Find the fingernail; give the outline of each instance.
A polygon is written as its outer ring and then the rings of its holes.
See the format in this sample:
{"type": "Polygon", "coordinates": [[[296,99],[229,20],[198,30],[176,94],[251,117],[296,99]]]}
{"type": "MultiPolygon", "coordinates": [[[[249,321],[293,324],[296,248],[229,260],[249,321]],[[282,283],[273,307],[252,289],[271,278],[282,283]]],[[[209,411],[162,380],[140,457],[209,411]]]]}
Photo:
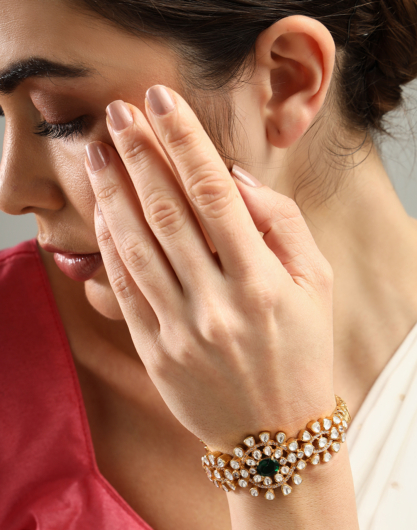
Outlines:
{"type": "Polygon", "coordinates": [[[158,115],[164,115],[170,112],[175,109],[175,104],[171,96],[168,91],[164,86],[160,85],[156,85],[147,90],[146,97],[153,112],[158,115]]]}
{"type": "Polygon", "coordinates": [[[92,172],[96,172],[101,170],[108,164],[109,160],[109,155],[107,149],[104,144],[96,142],[92,142],[86,146],[86,152],[89,165],[92,172]]]}
{"type": "Polygon", "coordinates": [[[107,114],[109,118],[110,123],[114,131],[119,132],[125,129],[133,123],[133,119],[132,114],[128,106],[121,100],[116,100],[109,104],[106,109],[107,114]]]}
{"type": "Polygon", "coordinates": [[[232,175],[245,184],[250,186],[253,187],[260,187],[264,185],[259,181],[252,175],[248,173],[248,172],[236,165],[234,165],[231,171],[232,175]]]}

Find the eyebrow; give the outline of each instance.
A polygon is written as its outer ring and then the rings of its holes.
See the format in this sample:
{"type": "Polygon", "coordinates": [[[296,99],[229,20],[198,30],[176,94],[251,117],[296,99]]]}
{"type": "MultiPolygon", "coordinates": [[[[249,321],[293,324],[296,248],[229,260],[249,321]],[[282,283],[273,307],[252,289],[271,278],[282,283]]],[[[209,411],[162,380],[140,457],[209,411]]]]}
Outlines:
{"type": "Polygon", "coordinates": [[[67,64],[51,61],[47,59],[36,57],[32,57],[27,59],[13,63],[6,68],[0,71],[0,94],[6,95],[10,94],[25,80],[32,77],[65,78],[78,78],[91,76],[94,74],[94,70],[81,64],[67,64]]]}

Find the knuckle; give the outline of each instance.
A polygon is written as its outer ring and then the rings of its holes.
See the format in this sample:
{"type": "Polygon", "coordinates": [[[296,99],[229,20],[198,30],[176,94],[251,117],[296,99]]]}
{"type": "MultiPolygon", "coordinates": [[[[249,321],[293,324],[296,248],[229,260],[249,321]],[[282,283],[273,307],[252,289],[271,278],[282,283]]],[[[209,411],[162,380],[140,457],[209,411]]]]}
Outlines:
{"type": "Polygon", "coordinates": [[[233,332],[230,320],[228,321],[219,314],[212,314],[205,319],[200,325],[200,333],[203,339],[207,344],[214,345],[222,344],[224,346],[230,346],[236,339],[237,335],[233,332]]]}
{"type": "Polygon", "coordinates": [[[167,134],[165,139],[166,143],[170,150],[179,154],[185,151],[192,150],[199,145],[200,139],[196,132],[193,128],[184,126],[182,127],[178,127],[171,131],[167,134]]]}
{"type": "Polygon", "coordinates": [[[290,197],[286,197],[282,204],[281,209],[281,211],[284,217],[288,219],[297,219],[300,217],[302,217],[300,208],[299,207],[295,201],[291,198],[290,197]]]}
{"type": "Polygon", "coordinates": [[[130,270],[137,271],[144,270],[149,264],[152,258],[153,254],[151,246],[147,240],[139,238],[137,234],[127,234],[122,241],[120,245],[120,254],[123,261],[130,270]]]}
{"type": "Polygon", "coordinates": [[[139,135],[138,136],[137,131],[133,136],[125,140],[123,148],[123,157],[125,161],[129,164],[133,164],[142,163],[151,155],[153,151],[153,147],[149,141],[146,138],[139,135]]]}
{"type": "Polygon", "coordinates": [[[105,202],[109,202],[113,200],[120,190],[120,185],[119,185],[115,183],[111,183],[101,189],[97,192],[96,196],[99,201],[105,202]]]}
{"type": "Polygon", "coordinates": [[[277,298],[273,282],[261,281],[262,282],[252,283],[244,288],[244,294],[247,301],[247,305],[255,311],[257,312],[266,313],[272,310],[274,310],[277,304],[277,298]]]}
{"type": "Polygon", "coordinates": [[[216,174],[211,171],[203,173],[199,170],[198,177],[188,185],[188,191],[190,198],[200,211],[209,217],[216,218],[222,217],[230,205],[232,198],[231,190],[216,174]]]}
{"type": "Polygon", "coordinates": [[[176,198],[168,197],[164,191],[154,191],[143,201],[144,209],[146,213],[149,225],[160,233],[167,237],[177,234],[183,227],[186,221],[184,213],[184,207],[176,198]]]}
{"type": "Polygon", "coordinates": [[[106,225],[105,229],[104,227],[99,231],[96,232],[96,236],[98,244],[100,248],[105,249],[110,246],[114,245],[113,241],[112,236],[109,230],[106,225]]]}
{"type": "Polygon", "coordinates": [[[124,300],[128,300],[134,296],[134,284],[133,280],[130,275],[128,275],[123,267],[118,267],[112,271],[111,279],[111,283],[113,291],[118,298],[124,300]]]}

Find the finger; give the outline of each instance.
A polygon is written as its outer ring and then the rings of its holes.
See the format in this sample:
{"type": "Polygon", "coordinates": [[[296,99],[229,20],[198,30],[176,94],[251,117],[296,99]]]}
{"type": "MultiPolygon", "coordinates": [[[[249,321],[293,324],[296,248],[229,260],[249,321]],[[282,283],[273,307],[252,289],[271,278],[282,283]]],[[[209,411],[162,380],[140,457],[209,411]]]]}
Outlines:
{"type": "Polygon", "coordinates": [[[249,273],[253,275],[255,271],[259,272],[264,260],[264,247],[249,213],[223,161],[194,113],[182,97],[170,89],[157,85],[148,90],[146,102],[147,115],[160,141],[176,168],[186,191],[201,221],[217,250],[224,272],[230,276],[241,278],[249,273]]]}
{"type": "Polygon", "coordinates": [[[328,276],[332,275],[329,264],[320,251],[296,202],[287,196],[276,192],[267,186],[255,187],[250,185],[250,181],[253,177],[248,173],[235,165],[232,170],[232,175],[237,177],[235,181],[238,188],[252,218],[258,230],[264,234],[263,239],[267,245],[277,257],[296,283],[305,288],[316,287],[326,282],[328,276]]]}
{"type": "Polygon", "coordinates": [[[87,147],[87,154],[86,167],[95,195],[119,255],[129,273],[160,319],[167,311],[171,314],[178,311],[183,296],[181,287],[173,270],[155,237],[144,218],[142,210],[134,189],[116,151],[111,147],[100,142],[92,142],[87,147]]]}
{"type": "Polygon", "coordinates": [[[127,105],[121,101],[115,101],[108,106],[107,111],[109,116],[108,125],[116,148],[124,164],[137,193],[147,222],[160,244],[185,291],[194,292],[202,286],[202,277],[207,285],[214,276],[221,276],[218,266],[186,197],[174,175],[170,164],[145,116],[134,105],[127,105]]]}
{"type": "Polygon", "coordinates": [[[112,237],[103,216],[96,206],[94,216],[96,233],[98,242],[108,278],[127,324],[135,334],[140,333],[141,337],[141,342],[149,347],[153,345],[159,333],[160,329],[159,322],[153,310],[129,273],[118,253],[112,237]]]}

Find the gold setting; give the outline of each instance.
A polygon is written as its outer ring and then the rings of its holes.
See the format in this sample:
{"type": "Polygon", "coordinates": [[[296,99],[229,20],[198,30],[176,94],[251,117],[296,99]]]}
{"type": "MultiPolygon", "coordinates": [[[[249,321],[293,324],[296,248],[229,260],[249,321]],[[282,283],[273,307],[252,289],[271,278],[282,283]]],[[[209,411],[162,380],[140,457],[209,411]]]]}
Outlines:
{"type": "Polygon", "coordinates": [[[258,434],[259,442],[254,435],[249,435],[244,438],[243,443],[237,445],[233,451],[233,455],[224,454],[219,451],[210,451],[205,444],[206,454],[202,458],[202,465],[210,481],[218,488],[226,492],[235,491],[238,487],[247,489],[252,497],[262,495],[268,500],[275,499],[275,490],[279,488],[284,496],[288,496],[292,490],[292,486],[298,486],[303,482],[300,473],[308,464],[315,465],[328,462],[341,450],[341,444],[345,442],[347,429],[351,419],[346,403],[340,397],[336,396],[336,408],[330,416],[311,421],[307,424],[306,428],[301,430],[296,438],[287,439],[287,435],[279,430],[273,438],[270,431],[263,431],[258,434]],[[273,459],[275,465],[279,465],[279,470],[266,476],[257,471],[261,461],[273,459]]]}

